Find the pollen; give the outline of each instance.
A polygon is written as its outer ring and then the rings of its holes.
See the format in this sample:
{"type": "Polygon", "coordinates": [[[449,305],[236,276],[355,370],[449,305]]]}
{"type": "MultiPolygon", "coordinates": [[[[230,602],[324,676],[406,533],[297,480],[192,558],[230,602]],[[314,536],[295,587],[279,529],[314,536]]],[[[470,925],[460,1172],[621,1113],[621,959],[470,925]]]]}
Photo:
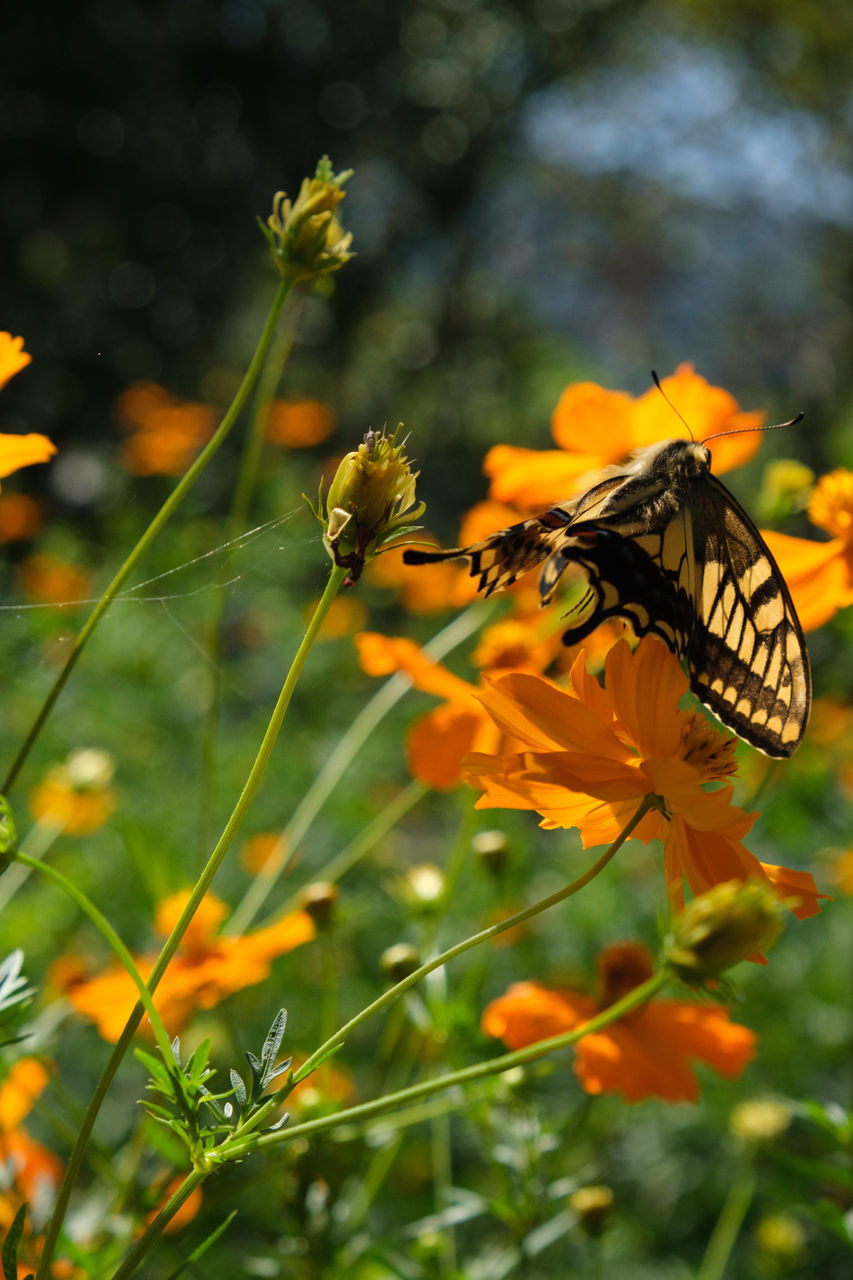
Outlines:
{"type": "Polygon", "coordinates": [[[822,477],[818,482],[809,501],[808,514],[813,523],[825,529],[834,536],[853,542],[853,471],[839,468],[822,477]]]}
{"type": "Polygon", "coordinates": [[[694,711],[685,713],[682,732],[682,758],[700,773],[703,781],[719,780],[737,773],[737,765],[735,760],[736,738],[719,730],[699,712],[694,711]]]}

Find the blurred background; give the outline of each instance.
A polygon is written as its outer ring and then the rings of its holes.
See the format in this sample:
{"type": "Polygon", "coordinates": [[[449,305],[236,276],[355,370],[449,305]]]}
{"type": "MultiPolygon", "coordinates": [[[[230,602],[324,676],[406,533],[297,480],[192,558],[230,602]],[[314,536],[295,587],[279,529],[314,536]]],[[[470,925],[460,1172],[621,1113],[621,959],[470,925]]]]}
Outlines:
{"type": "MultiPolygon", "coordinates": [[[[65,8],[37,0],[3,17],[2,326],[24,337],[36,363],[2,397],[0,429],[46,431],[67,451],[95,451],[115,434],[112,401],[130,382],[153,379],[176,393],[220,405],[245,365],[274,285],[255,216],[266,217],[278,188],[294,194],[321,154],[355,172],[342,213],[359,257],[333,281],[334,298],[310,298],[286,381],[287,394],[324,395],[339,416],[341,449],[371,425],[405,420],[422,461],[452,450],[455,464],[428,495],[454,512],[485,492],[478,465],[484,445],[500,440],[546,444],[550,411],[565,381],[588,376],[637,394],[683,359],[775,420],[808,411],[804,443],[779,446],[817,468],[853,459],[853,442],[836,432],[850,422],[853,153],[850,146],[853,12],[846,2],[654,0],[445,0],[399,5],[361,0],[234,0],[161,3],[91,0],[65,8]]],[[[52,470],[56,499],[85,508],[104,500],[96,466],[66,463],[52,470]]]]}

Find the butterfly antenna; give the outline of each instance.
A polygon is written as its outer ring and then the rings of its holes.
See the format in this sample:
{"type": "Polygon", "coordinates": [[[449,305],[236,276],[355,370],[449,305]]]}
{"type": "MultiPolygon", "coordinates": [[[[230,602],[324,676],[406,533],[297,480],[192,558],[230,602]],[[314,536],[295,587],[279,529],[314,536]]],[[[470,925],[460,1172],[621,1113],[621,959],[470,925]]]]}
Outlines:
{"type": "Polygon", "coordinates": [[[707,445],[708,441],[724,436],[755,431],[768,431],[792,427],[798,424],[805,416],[804,412],[800,411],[793,419],[777,424],[764,424],[759,426],[747,428],[739,428],[723,432],[719,432],[705,438],[701,443],[707,445]]]}
{"type": "Polygon", "coordinates": [[[695,437],[689,424],[681,413],[673,403],[663,388],[660,380],[655,370],[651,370],[651,377],[655,386],[662,396],[667,404],[676,415],[685,427],[690,437],[691,441],[695,441],[695,437]]]}

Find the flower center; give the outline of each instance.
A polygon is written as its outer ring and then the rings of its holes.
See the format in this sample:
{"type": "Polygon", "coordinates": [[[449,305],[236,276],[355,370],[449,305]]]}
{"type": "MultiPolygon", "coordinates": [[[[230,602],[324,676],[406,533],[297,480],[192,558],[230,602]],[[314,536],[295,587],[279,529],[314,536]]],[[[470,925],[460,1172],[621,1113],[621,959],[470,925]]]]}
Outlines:
{"type": "Polygon", "coordinates": [[[682,732],[682,758],[699,772],[703,782],[719,780],[737,773],[737,765],[735,760],[736,738],[715,728],[707,718],[698,711],[690,711],[685,714],[682,732]]]}
{"type": "Polygon", "coordinates": [[[825,529],[832,535],[849,541],[853,540],[853,472],[847,469],[839,468],[822,477],[817,484],[812,494],[808,508],[808,514],[813,523],[825,529]]]}

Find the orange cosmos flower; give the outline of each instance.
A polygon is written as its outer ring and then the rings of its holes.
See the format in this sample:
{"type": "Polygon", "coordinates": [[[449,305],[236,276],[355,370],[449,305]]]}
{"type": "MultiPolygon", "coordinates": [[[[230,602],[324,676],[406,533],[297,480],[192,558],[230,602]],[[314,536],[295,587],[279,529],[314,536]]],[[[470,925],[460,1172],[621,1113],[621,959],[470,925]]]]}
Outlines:
{"type": "Polygon", "coordinates": [[[93,833],[112,815],[118,803],[111,787],[115,764],[107,753],[94,749],[83,749],[71,753],[63,764],[52,767],[42,783],[30,794],[29,803],[32,816],[40,823],[51,824],[67,834],[81,836],[93,833]]]}
{"type": "Polygon", "coordinates": [[[853,603],[853,471],[840,468],[822,477],[814,488],[808,507],[808,513],[813,523],[833,535],[830,541],[821,543],[764,530],[763,535],[785,578],[804,630],[814,630],[829,620],[837,610],[853,603]]]}
{"type": "Polygon", "coordinates": [[[45,517],[43,504],[28,495],[17,493],[7,493],[0,496],[0,541],[5,542],[20,541],[32,538],[44,526],[45,517]]]}
{"type": "Polygon", "coordinates": [[[0,388],[31,362],[32,357],[23,350],[24,337],[14,337],[8,332],[0,332],[0,388]]]}
{"type": "Polygon", "coordinates": [[[633,653],[624,639],[613,646],[605,659],[605,689],[587,672],[582,652],[572,667],[566,691],[538,675],[519,673],[484,678],[485,689],[477,695],[497,726],[523,747],[500,755],[472,754],[464,764],[464,776],[483,793],[476,807],[538,810],[546,828],[578,828],[585,848],[613,841],[646,796],[660,797],[667,816],[656,809],[646,814],[632,834],[647,844],[656,837],[663,842],[667,891],[673,911],[683,907],[683,879],[696,895],[723,881],[755,879],[770,883],[800,918],[816,914],[819,894],[810,874],[760,863],[741,843],[756,819],[731,803],[732,785],[708,793],[703,785],[735,774],[735,739],[714,727],[698,710],[679,711],[678,703],[688,689],[687,678],[667,648],[652,636],[644,638],[633,653]]]}
{"type": "Polygon", "coordinates": [[[39,552],[27,557],[20,565],[19,574],[22,587],[31,598],[41,603],[58,606],[87,600],[91,593],[90,576],[86,571],[51,552],[39,552]]]}
{"type": "MultiPolygon", "coordinates": [[[[56,448],[48,438],[38,433],[29,433],[25,435],[0,434],[0,477],[4,477],[25,466],[48,461],[56,452],[56,448]]],[[[9,332],[0,332],[0,388],[31,362],[31,356],[23,350],[23,337],[13,337],[9,332]]]]}
{"type": "MultiPolygon", "coordinates": [[[[603,1030],[583,1037],[576,1043],[574,1070],[587,1093],[620,1093],[627,1102],[638,1102],[654,1096],[669,1102],[697,1102],[700,1088],[691,1060],[701,1060],[727,1079],[738,1076],[755,1055],[756,1035],[746,1028],[730,1022],[728,1012],[718,1006],[692,1001],[653,999],[603,1030]]],[[[515,1050],[579,1027],[650,977],[653,971],[651,955],[639,944],[622,944],[608,948],[599,959],[600,992],[597,998],[570,990],[554,990],[531,981],[513,984],[505,994],[488,1005],[482,1017],[482,1029],[515,1050]]]]}
{"type": "MultiPolygon", "coordinates": [[[[552,415],[552,431],[559,450],[537,451],[499,444],[488,452],[483,469],[491,480],[490,497],[528,511],[539,511],[577,491],[583,477],[623,458],[638,447],[687,434],[672,405],[688,424],[694,438],[700,442],[717,433],[748,431],[762,424],[764,413],[742,411],[728,391],[710,385],[687,364],[681,364],[674,375],[661,381],[670,403],[653,387],[636,400],[625,393],[609,391],[593,383],[572,383],[565,389],[552,415]]],[[[723,436],[713,442],[714,471],[719,474],[750,459],[761,445],[760,433],[723,436]]]]}
{"type": "MultiPolygon", "coordinates": [[[[217,930],[227,914],[227,906],[210,893],[201,904],[155,994],[155,1003],[171,1035],[177,1033],[190,1019],[195,1010],[213,1008],[228,995],[266,979],[274,958],[314,938],[316,927],[304,911],[290,913],[273,924],[238,938],[220,935],[217,930]]],[[[82,1015],[94,1021],[102,1037],[109,1041],[117,1040],[138,997],[135,985],[122,967],[116,965],[89,981],[75,981],[66,992],[68,1000],[82,1015]]],[[[156,930],[164,936],[170,933],[189,897],[190,890],[180,890],[159,903],[156,914],[156,930]]],[[[155,953],[134,957],[142,977],[148,977],[156,958],[155,953]]]]}
{"type": "Polygon", "coordinates": [[[0,1164],[4,1169],[3,1192],[0,1196],[0,1228],[7,1231],[22,1201],[45,1209],[62,1177],[62,1164],[50,1150],[29,1136],[21,1124],[48,1083],[49,1075],[43,1063],[34,1057],[22,1058],[12,1066],[0,1088],[0,1164]]]}
{"type": "Polygon", "coordinates": [[[134,385],[119,396],[115,403],[115,411],[121,427],[130,434],[120,449],[121,460],[130,473],[142,476],[158,474],[177,475],[184,471],[196,453],[212,437],[216,424],[216,415],[213,409],[201,403],[183,400],[153,382],[134,385]]]}
{"type": "Polygon", "coordinates": [[[270,404],[267,416],[265,432],[267,440],[274,444],[290,448],[307,448],[325,441],[334,431],[336,423],[335,414],[331,406],[321,401],[312,399],[292,400],[277,399],[270,404]]]}

